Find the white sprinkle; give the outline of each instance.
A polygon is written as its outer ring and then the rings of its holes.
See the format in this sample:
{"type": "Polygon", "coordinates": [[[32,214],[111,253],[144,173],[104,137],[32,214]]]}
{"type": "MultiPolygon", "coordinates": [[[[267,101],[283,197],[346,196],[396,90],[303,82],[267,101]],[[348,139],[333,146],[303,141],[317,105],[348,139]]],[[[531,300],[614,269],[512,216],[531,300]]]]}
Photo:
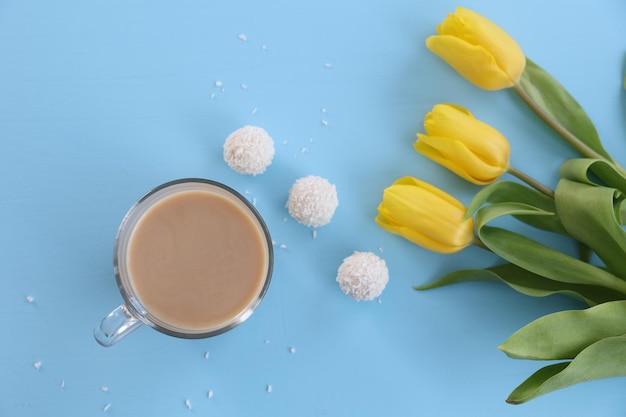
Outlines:
{"type": "Polygon", "coordinates": [[[41,368],[42,364],[41,360],[33,363],[33,367],[37,370],[39,370],[41,368]]]}
{"type": "Polygon", "coordinates": [[[280,247],[282,249],[286,249],[287,247],[287,245],[283,244],[281,244],[280,247]]]}
{"type": "Polygon", "coordinates": [[[296,350],[293,346],[289,348],[290,353],[294,354],[296,350]]]}
{"type": "Polygon", "coordinates": [[[382,252],[383,254],[384,250],[383,248],[379,246],[378,249],[381,254],[382,252]]]}
{"type": "Polygon", "coordinates": [[[60,382],[60,387],[63,388],[65,387],[65,382],[66,381],[62,380],[60,382]]]}
{"type": "Polygon", "coordinates": [[[309,141],[311,143],[313,143],[315,139],[314,138],[310,138],[309,141]]]}
{"type": "Polygon", "coordinates": [[[25,299],[28,303],[32,303],[34,300],[35,299],[31,296],[26,296],[25,299]]]}
{"type": "Polygon", "coordinates": [[[214,99],[215,98],[215,94],[213,93],[211,93],[210,96],[211,99],[214,99]]]}
{"type": "Polygon", "coordinates": [[[245,84],[241,84],[240,87],[242,90],[247,90],[248,88],[249,87],[245,84]]]}
{"type": "Polygon", "coordinates": [[[268,384],[266,388],[266,391],[269,393],[271,393],[273,388],[272,389],[272,385],[268,384]]]}
{"type": "Polygon", "coordinates": [[[217,80],[216,82],[215,80],[215,87],[222,87],[223,85],[222,81],[217,80]]]}
{"type": "Polygon", "coordinates": [[[106,412],[110,409],[111,405],[111,403],[107,403],[103,408],[103,411],[106,412]]]}
{"type": "Polygon", "coordinates": [[[327,126],[328,126],[328,121],[323,119],[322,118],[321,123],[322,125],[327,126]]]}
{"type": "Polygon", "coordinates": [[[382,302],[381,298],[378,298],[377,302],[379,303],[377,304],[382,304],[382,302]]]}
{"type": "Polygon", "coordinates": [[[321,111],[322,113],[326,113],[327,111],[327,109],[326,108],[322,108],[321,111]]]}
{"type": "Polygon", "coordinates": [[[214,394],[212,390],[209,390],[207,394],[207,396],[209,399],[213,397],[214,394]]]}
{"type": "Polygon", "coordinates": [[[191,410],[192,408],[192,407],[191,403],[189,399],[186,399],[185,401],[185,405],[187,408],[187,409],[191,410]]]}
{"type": "Polygon", "coordinates": [[[309,149],[308,151],[308,148],[304,147],[302,147],[300,151],[300,152],[304,154],[304,153],[308,153],[309,149]]]}
{"type": "Polygon", "coordinates": [[[315,239],[317,238],[317,230],[313,230],[312,233],[312,238],[315,239]]]}
{"type": "Polygon", "coordinates": [[[251,114],[256,114],[258,110],[256,107],[251,110],[251,114]]]}
{"type": "Polygon", "coordinates": [[[109,390],[109,388],[105,386],[102,386],[101,389],[102,392],[108,392],[109,390]]]}
{"type": "Polygon", "coordinates": [[[208,359],[210,354],[209,355],[209,351],[206,351],[204,354],[204,358],[207,359],[208,359]]]}
{"type": "Polygon", "coordinates": [[[287,140],[283,140],[282,143],[284,145],[285,145],[289,142],[287,140]]]}
{"type": "Polygon", "coordinates": [[[330,63],[325,63],[324,66],[326,68],[331,68],[332,66],[332,64],[330,63]]]}
{"type": "Polygon", "coordinates": [[[247,36],[244,34],[239,34],[238,36],[238,40],[239,38],[240,40],[245,42],[246,40],[247,42],[247,36]]]}

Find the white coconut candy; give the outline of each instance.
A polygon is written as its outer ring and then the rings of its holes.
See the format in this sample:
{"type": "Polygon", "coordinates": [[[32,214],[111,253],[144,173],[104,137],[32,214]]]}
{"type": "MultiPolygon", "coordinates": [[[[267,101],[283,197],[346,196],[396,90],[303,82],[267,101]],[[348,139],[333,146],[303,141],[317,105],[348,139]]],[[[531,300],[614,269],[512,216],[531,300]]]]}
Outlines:
{"type": "Polygon", "coordinates": [[[388,269],[384,260],[371,252],[361,252],[355,251],[352,255],[344,259],[338,270],[336,280],[344,293],[358,301],[369,301],[381,295],[386,286],[389,279],[388,269]]]}
{"type": "Polygon", "coordinates": [[[275,153],[273,140],[265,130],[259,127],[251,126],[245,126],[238,129],[229,135],[226,140],[223,147],[223,156],[225,161],[232,169],[241,174],[256,175],[263,173],[271,163],[275,153]]]}
{"type": "Polygon", "coordinates": [[[327,180],[318,176],[311,175],[296,180],[290,189],[288,199],[286,206],[290,214],[296,221],[309,227],[318,227],[329,224],[339,203],[337,196],[336,187],[327,180]]]}

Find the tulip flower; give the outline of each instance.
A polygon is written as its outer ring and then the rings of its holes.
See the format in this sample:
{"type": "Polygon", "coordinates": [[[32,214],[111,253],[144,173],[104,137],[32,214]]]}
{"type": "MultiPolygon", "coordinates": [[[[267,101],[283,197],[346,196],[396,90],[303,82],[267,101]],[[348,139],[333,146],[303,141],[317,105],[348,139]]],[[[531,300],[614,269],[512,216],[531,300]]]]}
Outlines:
{"type": "Polygon", "coordinates": [[[463,178],[475,184],[482,185],[495,181],[509,169],[510,145],[506,138],[494,128],[476,118],[466,109],[460,106],[445,104],[438,104],[427,115],[424,122],[425,134],[417,134],[418,139],[414,145],[416,151],[449,169],[463,178]]]}
{"type": "Polygon", "coordinates": [[[473,218],[465,219],[466,207],[452,196],[429,184],[411,177],[402,177],[384,190],[383,199],[378,208],[377,224],[386,231],[399,235],[416,244],[434,252],[447,254],[457,252],[477,241],[474,232],[473,218]]]}
{"type": "Polygon", "coordinates": [[[426,42],[428,49],[444,60],[470,82],[481,88],[488,90],[497,90],[512,87],[518,82],[525,68],[526,60],[524,53],[516,42],[503,30],[495,24],[481,15],[465,8],[458,7],[454,14],[450,14],[437,28],[438,35],[429,37],[426,42]]]}

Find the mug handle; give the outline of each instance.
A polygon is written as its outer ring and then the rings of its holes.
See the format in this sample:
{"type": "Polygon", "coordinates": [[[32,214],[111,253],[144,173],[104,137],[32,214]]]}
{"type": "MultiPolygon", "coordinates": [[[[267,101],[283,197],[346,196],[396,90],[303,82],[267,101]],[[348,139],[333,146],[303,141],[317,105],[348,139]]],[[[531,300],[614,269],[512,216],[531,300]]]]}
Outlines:
{"type": "Polygon", "coordinates": [[[143,325],[143,322],[134,316],[128,309],[124,303],[115,309],[105,317],[102,320],[99,325],[94,330],[94,337],[99,344],[105,347],[109,347],[116,343],[143,325]]]}

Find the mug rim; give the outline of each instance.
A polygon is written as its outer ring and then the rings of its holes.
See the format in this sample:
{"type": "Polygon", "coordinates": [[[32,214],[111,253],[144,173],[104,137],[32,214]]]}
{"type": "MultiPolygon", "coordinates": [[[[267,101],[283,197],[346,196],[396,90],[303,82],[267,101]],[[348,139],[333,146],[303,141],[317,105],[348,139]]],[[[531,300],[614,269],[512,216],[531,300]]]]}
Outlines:
{"type": "MultiPolygon", "coordinates": [[[[254,205],[240,193],[231,187],[218,181],[203,178],[189,177],[168,181],[153,188],[136,201],[128,210],[122,220],[116,234],[114,247],[113,260],[114,272],[118,288],[127,307],[132,314],[143,323],[156,330],[167,335],[185,339],[200,339],[218,335],[233,329],[248,319],[257,308],[265,296],[270,284],[273,271],[274,257],[272,240],[266,223],[254,205]],[[251,215],[250,219],[257,223],[264,239],[267,250],[267,268],[261,289],[250,304],[243,310],[231,319],[225,322],[225,326],[220,326],[206,331],[188,332],[174,325],[177,330],[163,326],[151,318],[158,318],[144,307],[140,300],[124,282],[120,266],[120,246],[123,233],[127,233],[128,241],[137,223],[133,224],[131,229],[127,230],[129,223],[139,208],[152,196],[175,185],[197,183],[212,186],[220,189],[231,195],[244,205],[251,215]]],[[[148,209],[162,199],[157,199],[148,209]]],[[[144,214],[140,214],[137,220],[141,219],[144,214]]]]}

